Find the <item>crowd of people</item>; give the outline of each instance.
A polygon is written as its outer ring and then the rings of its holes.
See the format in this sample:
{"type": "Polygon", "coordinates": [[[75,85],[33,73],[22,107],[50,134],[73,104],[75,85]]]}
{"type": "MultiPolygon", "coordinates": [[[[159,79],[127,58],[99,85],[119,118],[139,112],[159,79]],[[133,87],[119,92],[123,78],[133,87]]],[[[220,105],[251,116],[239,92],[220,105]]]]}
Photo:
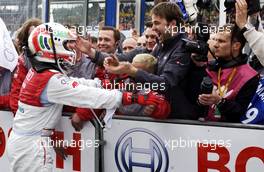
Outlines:
{"type": "MultiPolygon", "coordinates": [[[[259,79],[259,75],[247,64],[249,55],[244,55],[242,51],[246,43],[263,66],[262,51],[260,47],[263,38],[262,27],[255,28],[248,18],[245,2],[241,0],[243,2],[237,4],[236,21],[236,25],[225,25],[224,30],[211,35],[211,37],[208,41],[210,48],[214,54],[208,53],[208,63],[201,63],[196,61],[191,53],[186,50],[183,39],[187,38],[195,40],[195,33],[178,33],[173,31],[173,28],[184,24],[180,16],[180,10],[177,5],[172,5],[172,3],[164,3],[152,9],[152,21],[147,24],[144,32],[141,37],[135,36],[123,39],[120,31],[112,27],[105,26],[100,29],[98,37],[89,40],[79,37],[71,48],[79,51],[81,55],[77,60],[75,67],[68,74],[68,76],[89,79],[98,78],[105,84],[106,82],[110,84],[117,80],[121,83],[127,79],[131,79],[138,84],[143,84],[158,85],[157,90],[152,90],[164,96],[171,106],[171,113],[164,115],[169,118],[186,119],[197,119],[205,115],[209,120],[216,120],[212,111],[216,111],[221,117],[216,121],[235,122],[240,122],[241,116],[245,114],[250,101],[256,89],[259,79]],[[135,67],[132,62],[135,56],[144,53],[152,54],[156,59],[155,70],[151,72],[146,72],[146,67],[142,63],[140,67],[135,67]],[[201,95],[200,85],[203,79],[208,74],[216,87],[213,90],[213,94],[201,95]],[[243,76],[244,82],[240,84],[239,88],[232,88],[233,85],[239,85],[236,81],[242,82],[242,79],[237,79],[239,71],[236,67],[244,65],[250,69],[248,79],[243,76]],[[115,66],[108,66],[108,61],[110,56],[115,60],[115,66]],[[209,106],[209,111],[206,116],[203,111],[205,106],[209,106]],[[228,70],[225,77],[225,68],[232,70],[231,75],[228,70]],[[172,28],[171,33],[166,28],[172,28]],[[248,85],[246,81],[251,81],[248,85]],[[225,40],[228,44],[224,45],[225,40]]],[[[1,85],[1,102],[0,107],[3,109],[9,108],[15,114],[18,108],[20,90],[27,73],[32,66],[28,57],[28,53],[24,48],[28,46],[28,39],[29,35],[33,29],[43,23],[38,19],[28,19],[18,31],[16,39],[16,44],[17,50],[20,55],[16,70],[12,73],[1,67],[1,79],[5,81],[1,85]]],[[[78,35],[77,28],[72,28],[71,32],[78,35]]],[[[75,113],[75,108],[64,108],[73,111],[75,113]]],[[[134,115],[137,115],[136,110],[134,115]]]]}
{"type": "MultiPolygon", "coordinates": [[[[261,64],[264,65],[264,53],[261,47],[264,37],[261,25],[256,26],[256,22],[250,18],[260,18],[258,13],[248,17],[246,0],[236,0],[236,23],[224,25],[217,33],[211,35],[208,41],[210,51],[205,61],[197,61],[197,52],[191,52],[186,47],[186,39],[191,39],[195,42],[197,36],[179,29],[180,26],[185,25],[181,15],[181,11],[177,4],[168,2],[157,3],[151,11],[152,21],[147,24],[143,35],[122,39],[122,34],[115,27],[103,26],[99,31],[98,38],[84,37],[79,36],[75,29],[70,30],[59,24],[53,23],[44,24],[38,19],[28,19],[19,30],[16,39],[17,50],[20,55],[16,69],[13,73],[1,67],[0,72],[1,81],[0,88],[0,109],[10,109],[14,115],[13,131],[10,136],[8,144],[8,152],[13,171],[33,171],[40,168],[51,170],[52,166],[49,160],[43,165],[43,157],[37,156],[42,150],[32,157],[37,150],[27,146],[37,139],[36,135],[52,136],[53,131],[63,110],[73,112],[71,120],[73,126],[76,130],[80,131],[86,121],[112,113],[119,115],[147,116],[157,119],[182,119],[242,123],[252,107],[260,111],[254,120],[247,122],[263,123],[261,109],[263,102],[255,97],[261,94],[262,79],[260,73],[248,64],[250,54],[254,54],[261,64]],[[16,153],[23,149],[29,158],[19,159],[16,153]],[[243,50],[246,46],[251,50],[249,54],[245,54],[243,50]],[[30,167],[24,165],[24,161],[31,161],[30,167]],[[206,93],[204,87],[208,88],[206,93]],[[25,137],[30,135],[35,137],[25,137]]],[[[48,159],[52,157],[44,157],[48,159]]]]}

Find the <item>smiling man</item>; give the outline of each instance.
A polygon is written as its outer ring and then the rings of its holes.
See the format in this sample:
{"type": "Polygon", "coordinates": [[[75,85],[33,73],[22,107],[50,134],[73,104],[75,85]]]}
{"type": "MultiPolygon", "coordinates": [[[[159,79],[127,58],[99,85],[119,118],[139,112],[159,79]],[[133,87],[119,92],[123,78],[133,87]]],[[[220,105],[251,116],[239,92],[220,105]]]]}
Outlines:
{"type": "Polygon", "coordinates": [[[135,78],[135,81],[141,83],[159,83],[157,84],[165,83],[165,91],[163,92],[171,104],[172,111],[170,115],[171,118],[192,119],[196,119],[196,113],[193,106],[188,99],[185,94],[186,84],[186,77],[189,71],[191,59],[190,57],[190,53],[187,52],[184,46],[182,39],[187,37],[186,33],[176,32],[180,29],[179,26],[183,23],[180,10],[178,6],[173,3],[165,2],[159,4],[152,9],[152,21],[153,25],[152,28],[157,34],[159,42],[152,52],[151,54],[157,58],[158,63],[154,74],[147,73],[147,72],[136,68],[132,65],[128,66],[122,66],[122,63],[116,67],[112,65],[111,61],[105,61],[105,68],[109,71],[113,73],[119,73],[117,74],[125,73],[135,78]]]}
{"type": "Polygon", "coordinates": [[[158,34],[151,28],[148,27],[145,31],[144,33],[146,38],[146,49],[151,52],[154,48],[157,43],[158,34]]]}
{"type": "MultiPolygon", "coordinates": [[[[171,104],[171,110],[170,118],[191,119],[197,119],[197,114],[194,108],[194,105],[191,104],[186,95],[186,85],[187,75],[189,71],[191,62],[190,53],[186,51],[182,38],[187,38],[187,34],[178,32],[180,26],[183,22],[179,7],[175,3],[165,2],[159,4],[152,9],[152,22],[153,24],[152,29],[158,34],[159,42],[151,53],[155,58],[156,56],[158,62],[154,74],[148,73],[142,70],[137,69],[130,64],[129,65],[123,65],[113,66],[112,63],[105,61],[105,68],[110,72],[118,74],[123,74],[125,73],[132,77],[134,77],[136,82],[142,83],[159,84],[165,85],[165,90],[159,91],[164,94],[171,104]],[[173,29],[168,32],[168,28],[175,28],[173,29]]],[[[70,47],[75,48],[90,56],[94,62],[101,65],[106,56],[99,52],[91,48],[91,43],[81,38],[77,38],[76,45],[70,45],[70,47]]],[[[131,62],[136,54],[124,56],[117,56],[120,61],[127,61],[131,62]]]]}
{"type": "Polygon", "coordinates": [[[113,54],[115,53],[119,43],[120,39],[120,32],[116,29],[112,27],[106,26],[105,27],[101,27],[103,28],[99,31],[98,43],[98,47],[99,51],[104,52],[109,54],[113,54]]]}

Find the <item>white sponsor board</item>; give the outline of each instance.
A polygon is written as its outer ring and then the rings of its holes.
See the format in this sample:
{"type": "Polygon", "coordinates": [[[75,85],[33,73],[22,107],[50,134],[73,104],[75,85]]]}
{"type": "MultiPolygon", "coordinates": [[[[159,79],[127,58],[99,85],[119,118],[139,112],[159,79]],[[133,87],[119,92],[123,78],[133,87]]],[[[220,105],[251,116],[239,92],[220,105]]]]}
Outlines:
{"type": "Polygon", "coordinates": [[[13,113],[2,111],[0,111],[0,163],[1,171],[9,172],[10,171],[9,167],[9,162],[8,160],[6,151],[7,137],[12,125],[13,117],[13,113]]]}
{"type": "Polygon", "coordinates": [[[104,160],[106,172],[110,170],[116,172],[152,172],[156,171],[165,172],[253,172],[264,172],[264,130],[260,130],[237,128],[217,127],[181,124],[163,123],[113,119],[112,128],[104,132],[104,138],[107,142],[104,149],[105,159],[104,160]]]}
{"type": "MultiPolygon", "coordinates": [[[[70,172],[74,171],[93,172],[95,171],[94,159],[95,155],[95,146],[98,146],[98,141],[95,140],[95,129],[91,123],[86,123],[82,131],[77,133],[72,127],[70,122],[69,117],[62,117],[56,129],[58,137],[63,137],[65,141],[63,144],[68,145],[67,152],[70,154],[67,159],[63,161],[63,160],[54,154],[54,164],[55,170],[53,171],[60,172],[70,172]]],[[[4,111],[0,111],[0,163],[1,171],[8,172],[10,171],[9,161],[8,161],[6,149],[6,144],[8,136],[8,132],[12,126],[13,114],[9,112],[4,111]]]]}

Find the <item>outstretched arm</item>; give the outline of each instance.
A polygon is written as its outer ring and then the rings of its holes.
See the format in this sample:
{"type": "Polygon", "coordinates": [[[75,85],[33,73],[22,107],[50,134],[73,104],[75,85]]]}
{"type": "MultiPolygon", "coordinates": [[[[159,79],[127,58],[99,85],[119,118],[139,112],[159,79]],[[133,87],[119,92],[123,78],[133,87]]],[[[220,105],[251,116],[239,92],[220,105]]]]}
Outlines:
{"type": "Polygon", "coordinates": [[[121,104],[122,97],[122,93],[116,90],[106,90],[94,87],[93,85],[87,85],[88,79],[86,83],[77,78],[70,78],[60,74],[56,74],[50,79],[46,88],[47,90],[47,98],[49,102],[54,103],[67,105],[77,107],[89,108],[100,109],[100,108],[111,109],[119,107],[121,104]]]}
{"type": "MultiPolygon", "coordinates": [[[[262,47],[264,43],[264,33],[262,32],[257,31],[252,25],[249,29],[244,32],[244,35],[249,44],[249,45],[253,52],[258,58],[261,64],[264,66],[264,50],[262,47]]],[[[240,29],[243,29],[247,24],[247,2],[244,0],[237,0],[236,7],[236,23],[240,29]]]]}

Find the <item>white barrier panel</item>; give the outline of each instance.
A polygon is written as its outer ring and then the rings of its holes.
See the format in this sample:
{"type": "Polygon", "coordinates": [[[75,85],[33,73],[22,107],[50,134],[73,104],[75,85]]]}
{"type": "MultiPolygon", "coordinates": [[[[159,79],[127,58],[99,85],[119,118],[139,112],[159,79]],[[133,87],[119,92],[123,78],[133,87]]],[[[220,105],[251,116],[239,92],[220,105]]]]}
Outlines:
{"type": "MultiPolygon", "coordinates": [[[[74,171],[93,172],[95,171],[94,159],[95,155],[95,147],[98,146],[98,141],[95,140],[95,129],[91,123],[86,123],[82,131],[80,132],[75,132],[70,122],[69,117],[62,117],[62,118],[58,125],[56,129],[58,137],[64,138],[64,144],[68,146],[66,151],[70,154],[67,159],[63,161],[61,158],[54,153],[54,162],[55,170],[53,171],[60,172],[70,172],[74,171]]],[[[8,131],[9,131],[12,125],[13,116],[12,113],[4,111],[0,111],[0,163],[1,171],[6,172],[10,171],[9,167],[9,163],[7,157],[6,149],[6,144],[8,135],[8,131]]]]}
{"type": "Polygon", "coordinates": [[[10,131],[12,125],[13,117],[13,113],[8,112],[4,111],[0,111],[0,163],[1,171],[8,172],[10,171],[9,166],[9,162],[7,156],[6,150],[7,138],[8,134],[10,131]]]}
{"type": "Polygon", "coordinates": [[[139,121],[114,119],[111,129],[104,132],[104,138],[107,142],[104,149],[104,154],[105,172],[109,172],[109,170],[116,172],[152,172],[156,171],[163,172],[264,172],[264,130],[260,130],[236,128],[216,127],[166,123],[147,122],[139,121]]]}

